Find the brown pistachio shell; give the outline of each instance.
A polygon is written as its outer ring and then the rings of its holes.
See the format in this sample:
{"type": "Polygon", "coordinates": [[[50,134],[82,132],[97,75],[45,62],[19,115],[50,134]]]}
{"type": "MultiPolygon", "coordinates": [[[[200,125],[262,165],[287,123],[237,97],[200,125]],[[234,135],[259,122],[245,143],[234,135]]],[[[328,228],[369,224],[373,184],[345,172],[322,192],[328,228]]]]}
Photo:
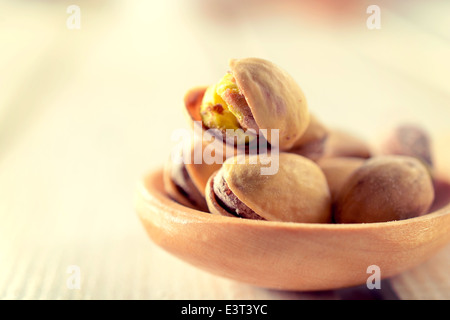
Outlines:
{"type": "MultiPolygon", "coordinates": [[[[239,200],[264,220],[294,222],[317,223],[326,223],[331,221],[331,198],[325,176],[319,167],[312,161],[299,155],[288,153],[279,153],[279,168],[277,173],[272,175],[261,175],[262,164],[258,155],[254,155],[245,157],[245,163],[239,163],[243,156],[227,159],[221,169],[221,173],[226,182],[228,187],[239,200]]],[[[209,209],[213,213],[224,214],[224,210],[218,206],[217,198],[212,189],[213,183],[211,176],[206,196],[209,209]]],[[[225,215],[231,215],[227,211],[225,215]]]]}
{"type": "Polygon", "coordinates": [[[433,159],[431,147],[431,140],[427,132],[422,128],[417,125],[404,124],[397,127],[385,136],[380,145],[380,153],[387,155],[391,154],[394,155],[402,155],[415,157],[422,161],[431,168],[433,167],[433,159]]]}
{"type": "Polygon", "coordinates": [[[285,71],[273,63],[269,61],[257,58],[247,58],[243,59],[231,59],[229,65],[232,73],[240,90],[244,96],[252,113],[254,119],[259,128],[269,130],[268,135],[264,137],[273,145],[277,144],[280,150],[288,150],[292,148],[301,137],[306,130],[310,120],[307,103],[306,99],[303,92],[294,79],[285,71]],[[270,135],[270,129],[279,129],[279,141],[273,140],[270,135]]]}
{"type": "Polygon", "coordinates": [[[317,163],[324,173],[326,177],[332,198],[333,202],[337,199],[337,196],[347,180],[355,170],[362,166],[366,160],[361,158],[351,157],[340,157],[336,158],[325,158],[319,159],[317,163]]]}
{"type": "Polygon", "coordinates": [[[335,207],[334,220],[338,223],[357,223],[382,222],[412,218],[427,213],[434,199],[434,192],[433,183],[428,171],[422,163],[415,158],[403,156],[380,156],[369,159],[348,178],[338,195],[335,207]]]}

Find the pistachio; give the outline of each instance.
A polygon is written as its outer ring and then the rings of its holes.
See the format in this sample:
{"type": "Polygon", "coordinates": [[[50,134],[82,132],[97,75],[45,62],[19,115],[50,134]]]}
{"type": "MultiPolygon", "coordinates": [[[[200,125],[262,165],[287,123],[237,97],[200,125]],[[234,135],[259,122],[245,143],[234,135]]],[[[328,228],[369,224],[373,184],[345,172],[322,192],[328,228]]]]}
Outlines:
{"type": "Polygon", "coordinates": [[[433,163],[431,147],[431,140],[425,129],[417,125],[409,124],[404,124],[397,127],[387,134],[380,146],[380,153],[385,154],[402,155],[415,157],[424,162],[429,168],[433,168],[433,163]]]}
{"type": "Polygon", "coordinates": [[[247,143],[253,139],[259,134],[272,145],[276,145],[281,150],[288,150],[295,146],[306,130],[310,120],[306,99],[300,87],[289,74],[271,62],[256,58],[246,58],[244,59],[232,59],[229,64],[230,70],[221,80],[205,89],[202,99],[187,99],[191,106],[186,106],[192,119],[198,120],[200,118],[205,128],[210,129],[218,129],[225,135],[227,129],[241,129],[242,134],[248,134],[246,139],[237,139],[238,143],[247,143]],[[271,132],[272,128],[279,130],[278,135],[272,137],[271,132]]]}
{"type": "Polygon", "coordinates": [[[202,161],[198,164],[195,163],[194,154],[197,144],[197,149],[203,153],[206,144],[202,141],[194,143],[191,139],[188,149],[190,153],[188,157],[185,157],[184,152],[186,150],[182,144],[175,147],[172,155],[165,164],[164,173],[164,186],[166,191],[170,197],[179,203],[185,206],[207,212],[208,210],[204,193],[207,182],[211,174],[218,170],[221,166],[221,162],[217,163],[216,162],[208,163],[202,161]],[[174,161],[175,156],[178,160],[174,161]]]}
{"type": "Polygon", "coordinates": [[[228,104],[224,99],[233,95],[239,96],[240,94],[239,90],[231,74],[227,73],[217,84],[209,86],[203,98],[200,113],[204,125],[209,128],[215,128],[224,131],[227,129],[239,129],[240,127],[237,117],[242,118],[242,113],[235,109],[232,104],[228,104]]]}
{"type": "Polygon", "coordinates": [[[433,203],[429,211],[429,212],[433,212],[438,210],[442,208],[450,203],[450,179],[447,177],[443,175],[439,176],[437,176],[433,177],[433,184],[435,192],[435,195],[433,203]]]}
{"type": "Polygon", "coordinates": [[[371,148],[367,142],[351,133],[345,130],[339,129],[330,130],[324,146],[322,157],[326,158],[337,157],[349,157],[370,158],[372,154],[371,148]]]}
{"type": "Polygon", "coordinates": [[[329,132],[328,130],[316,116],[310,113],[310,122],[305,132],[302,136],[296,143],[293,149],[288,151],[308,158],[315,161],[323,156],[325,146],[329,132]]]}
{"type": "Polygon", "coordinates": [[[333,203],[337,198],[338,194],[344,185],[346,181],[356,169],[363,165],[366,160],[361,158],[351,157],[339,157],[335,158],[323,158],[318,160],[317,163],[324,173],[328,183],[333,203]]]}
{"type": "Polygon", "coordinates": [[[272,175],[261,175],[261,169],[264,165],[260,155],[242,156],[227,159],[220,170],[211,176],[206,187],[206,199],[210,213],[244,218],[275,221],[321,223],[331,222],[331,198],[326,179],[320,168],[312,161],[304,157],[290,153],[279,153],[279,169],[277,173],[272,175]]]}
{"type": "Polygon", "coordinates": [[[412,218],[427,213],[434,199],[434,192],[433,183],[429,173],[425,166],[416,158],[404,156],[378,156],[368,160],[348,178],[337,197],[334,213],[334,220],[338,223],[353,223],[382,222],[412,218]]]}

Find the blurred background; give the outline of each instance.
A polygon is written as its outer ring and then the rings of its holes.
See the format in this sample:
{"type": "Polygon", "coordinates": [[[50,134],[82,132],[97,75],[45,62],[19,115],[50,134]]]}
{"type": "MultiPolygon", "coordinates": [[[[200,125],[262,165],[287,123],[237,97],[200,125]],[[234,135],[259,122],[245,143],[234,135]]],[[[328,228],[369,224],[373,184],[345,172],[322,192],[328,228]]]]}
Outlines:
{"type": "MultiPolygon", "coordinates": [[[[303,88],[311,109],[326,125],[345,129],[372,142],[384,131],[401,122],[415,122],[429,130],[435,140],[435,146],[446,146],[450,139],[450,18],[450,2],[443,0],[426,1],[332,0],[305,1],[283,0],[168,0],[164,1],[122,0],[59,0],[0,0],[0,299],[294,299],[340,299],[343,292],[296,293],[259,289],[208,274],[172,257],[149,241],[133,209],[134,188],[142,175],[164,163],[174,142],[169,139],[174,129],[188,126],[182,113],[184,93],[191,87],[213,83],[227,71],[229,59],[253,56],[271,60],[288,71],[303,88]],[[381,13],[380,29],[369,29],[367,22],[372,13],[366,11],[370,5],[378,5],[381,13]],[[81,273],[80,289],[67,288],[71,265],[78,266],[81,273]],[[79,8],[79,21],[69,9],[72,4],[79,8]]],[[[441,281],[450,267],[450,246],[428,262],[391,280],[391,286],[401,298],[450,298],[450,283],[441,281]]],[[[436,152],[441,165],[448,161],[436,152]]]]}

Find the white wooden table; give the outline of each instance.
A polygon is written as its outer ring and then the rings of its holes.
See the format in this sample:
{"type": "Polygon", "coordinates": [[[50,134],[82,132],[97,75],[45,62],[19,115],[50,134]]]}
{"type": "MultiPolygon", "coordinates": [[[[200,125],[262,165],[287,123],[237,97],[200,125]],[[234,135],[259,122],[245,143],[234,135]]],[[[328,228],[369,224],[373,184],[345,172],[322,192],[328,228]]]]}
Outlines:
{"type": "MultiPolygon", "coordinates": [[[[368,30],[366,8],[351,1],[336,12],[325,2],[325,7],[300,5],[290,1],[131,1],[70,1],[46,2],[2,0],[0,4],[0,298],[7,299],[339,299],[366,293],[363,289],[317,292],[283,292],[258,288],[210,275],[171,256],[149,241],[134,212],[133,200],[136,183],[144,173],[163,164],[172,147],[171,133],[186,124],[181,112],[183,95],[190,87],[215,82],[226,72],[228,58],[254,56],[271,60],[288,70],[304,89],[312,111],[330,126],[346,128],[372,142],[383,130],[401,121],[417,121],[442,141],[450,142],[450,29],[448,1],[410,1],[404,5],[389,6],[382,1],[372,1],[381,7],[381,30],[368,30]],[[81,29],[67,29],[67,6],[77,3],[81,11],[81,29]],[[78,270],[80,274],[79,289],[73,277],[78,270]]],[[[404,299],[450,299],[450,245],[428,261],[388,282],[397,296],[404,299]]],[[[440,165],[450,161],[450,156],[439,153],[440,165]]]]}

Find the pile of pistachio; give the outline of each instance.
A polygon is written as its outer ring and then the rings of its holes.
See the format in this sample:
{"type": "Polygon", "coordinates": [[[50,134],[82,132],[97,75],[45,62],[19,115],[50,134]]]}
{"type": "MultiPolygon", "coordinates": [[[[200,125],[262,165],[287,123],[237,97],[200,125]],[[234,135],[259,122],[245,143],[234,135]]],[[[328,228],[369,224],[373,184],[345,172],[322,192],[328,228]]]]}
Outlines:
{"type": "MultiPolygon", "coordinates": [[[[358,223],[381,222],[411,218],[429,213],[435,197],[433,181],[433,163],[429,137],[425,130],[416,125],[402,125],[394,129],[376,146],[372,146],[349,132],[327,128],[308,109],[307,101],[300,87],[286,71],[269,61],[255,58],[230,60],[229,70],[219,82],[210,86],[193,88],[187,92],[184,101],[188,119],[194,125],[200,123],[201,131],[217,133],[215,159],[224,161],[167,161],[164,173],[164,185],[169,196],[180,204],[201,211],[238,218],[274,221],[312,223],[358,223]],[[267,167],[268,156],[276,157],[277,165],[275,174],[262,174],[262,168],[267,167]],[[267,143],[268,148],[253,152],[249,146],[255,141],[267,143]],[[231,129],[238,133],[231,139],[227,138],[226,132],[231,129]],[[217,139],[221,145],[218,153],[217,139]],[[235,152],[224,152],[232,148],[235,152]]],[[[203,137],[185,140],[191,145],[177,150],[181,154],[199,150],[206,151],[209,145],[203,137]]]]}

